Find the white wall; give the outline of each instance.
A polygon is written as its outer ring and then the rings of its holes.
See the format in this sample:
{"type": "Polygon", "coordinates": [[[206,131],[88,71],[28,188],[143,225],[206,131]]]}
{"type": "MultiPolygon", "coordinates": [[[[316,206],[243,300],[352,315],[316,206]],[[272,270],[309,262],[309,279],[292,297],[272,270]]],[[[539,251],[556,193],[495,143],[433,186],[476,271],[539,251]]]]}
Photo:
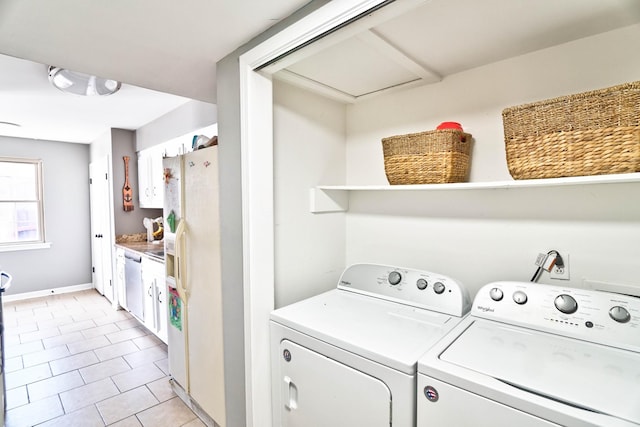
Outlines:
{"type": "Polygon", "coordinates": [[[551,280],[545,272],[539,282],[582,287],[585,280],[640,286],[640,204],[638,183],[612,184],[565,187],[406,192],[352,191],[348,213],[309,214],[307,189],[317,185],[347,184],[354,185],[387,184],[380,141],[382,137],[431,129],[442,121],[459,121],[475,137],[471,181],[511,180],[506,166],[501,111],[508,106],[634,81],[640,74],[640,57],[627,53],[640,51],[640,26],[634,26],[450,76],[436,84],[390,94],[346,107],[346,174],[343,182],[339,118],[331,125],[326,115],[340,112],[331,102],[276,81],[274,117],[276,192],[276,301],[284,305],[336,285],[340,269],[355,262],[376,262],[435,271],[460,279],[473,294],[484,284],[496,280],[529,280],[534,272],[536,254],[554,249],[570,255],[570,281],[551,280]],[[327,138],[327,126],[337,126],[331,138],[327,138]],[[339,224],[345,218],[344,237],[339,224]]]}
{"type": "Polygon", "coordinates": [[[341,213],[330,215],[314,215],[309,212],[309,189],[320,184],[342,184],[346,177],[345,149],[346,115],[345,106],[277,81],[274,84],[274,107],[275,233],[275,308],[286,305],[335,287],[337,280],[344,269],[345,251],[345,215],[341,213]]]}
{"type": "Polygon", "coordinates": [[[353,185],[388,184],[384,172],[381,138],[393,135],[432,130],[442,121],[459,121],[466,131],[472,134],[474,140],[470,181],[487,181],[511,179],[506,165],[501,112],[504,108],[579,92],[607,87],[640,79],[640,56],[629,53],[640,51],[640,25],[632,26],[499,62],[447,77],[438,83],[378,97],[348,107],[348,158],[347,183],[353,185]]]}
{"type": "Polygon", "coordinates": [[[347,264],[366,261],[392,264],[440,272],[462,281],[473,295],[483,284],[498,280],[529,281],[535,270],[534,261],[538,253],[555,249],[570,256],[570,282],[551,280],[547,272],[542,275],[539,282],[581,287],[584,279],[625,284],[640,284],[640,246],[640,203],[629,196],[638,193],[638,183],[597,185],[578,187],[531,188],[421,193],[414,192],[383,194],[360,192],[351,197],[347,225],[347,264]]]}
{"type": "MultiPolygon", "coordinates": [[[[347,225],[347,264],[360,261],[385,262],[438,271],[460,279],[474,292],[488,281],[503,279],[529,280],[535,269],[533,263],[537,253],[555,249],[570,253],[570,282],[551,280],[545,272],[540,282],[583,286],[583,279],[640,285],[640,200],[635,195],[639,194],[640,183],[578,187],[409,193],[389,195],[357,193],[351,197],[347,225]]],[[[510,180],[505,155],[501,111],[507,107],[637,80],[640,75],[640,57],[628,53],[640,51],[640,26],[636,25],[497,63],[445,78],[441,83],[396,93],[348,107],[347,154],[347,184],[386,184],[380,138],[387,136],[432,129],[441,121],[458,121],[475,137],[470,181],[510,180]]]]}
{"type": "Polygon", "coordinates": [[[136,147],[135,151],[139,151],[173,139],[194,131],[214,124],[218,121],[216,105],[195,100],[191,100],[183,105],[136,130],[136,147]]]}
{"type": "Polygon", "coordinates": [[[139,194],[137,156],[135,149],[135,132],[122,129],[110,129],[94,141],[91,145],[91,162],[108,155],[111,159],[112,175],[109,181],[113,187],[114,235],[133,234],[146,232],[142,222],[145,217],[157,217],[162,215],[162,209],[144,209],[139,207],[139,194]],[[122,190],[124,183],[124,163],[123,156],[129,156],[129,179],[133,192],[134,211],[123,211],[122,190]]]}

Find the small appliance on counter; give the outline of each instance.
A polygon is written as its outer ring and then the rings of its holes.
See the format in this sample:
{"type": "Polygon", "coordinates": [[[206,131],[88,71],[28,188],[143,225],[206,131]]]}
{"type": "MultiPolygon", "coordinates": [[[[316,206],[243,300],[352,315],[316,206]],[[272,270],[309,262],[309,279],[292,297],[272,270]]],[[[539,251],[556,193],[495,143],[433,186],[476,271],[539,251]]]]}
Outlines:
{"type": "Polygon", "coordinates": [[[159,217],[154,219],[148,218],[144,218],[143,223],[144,226],[147,231],[147,241],[152,242],[158,240],[162,240],[164,232],[163,225],[163,217],[159,217]]]}

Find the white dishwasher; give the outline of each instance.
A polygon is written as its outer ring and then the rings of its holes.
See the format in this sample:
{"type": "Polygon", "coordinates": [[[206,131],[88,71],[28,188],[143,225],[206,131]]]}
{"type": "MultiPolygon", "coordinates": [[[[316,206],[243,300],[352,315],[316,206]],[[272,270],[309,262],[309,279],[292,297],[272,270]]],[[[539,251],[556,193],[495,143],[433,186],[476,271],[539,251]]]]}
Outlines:
{"type": "Polygon", "coordinates": [[[136,252],[130,251],[125,251],[125,281],[127,309],[142,322],[144,322],[144,293],[142,278],[142,256],[136,252]]]}

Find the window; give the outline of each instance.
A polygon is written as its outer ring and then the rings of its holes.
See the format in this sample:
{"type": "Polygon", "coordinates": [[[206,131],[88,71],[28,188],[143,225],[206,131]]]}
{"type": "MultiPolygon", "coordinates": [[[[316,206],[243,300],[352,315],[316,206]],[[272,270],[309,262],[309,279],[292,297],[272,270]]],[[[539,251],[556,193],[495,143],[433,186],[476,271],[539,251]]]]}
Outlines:
{"type": "Polygon", "coordinates": [[[44,243],[45,238],[44,225],[42,179],[42,162],[38,160],[5,158],[0,158],[0,249],[10,249],[20,245],[26,245],[36,243],[44,243]]]}

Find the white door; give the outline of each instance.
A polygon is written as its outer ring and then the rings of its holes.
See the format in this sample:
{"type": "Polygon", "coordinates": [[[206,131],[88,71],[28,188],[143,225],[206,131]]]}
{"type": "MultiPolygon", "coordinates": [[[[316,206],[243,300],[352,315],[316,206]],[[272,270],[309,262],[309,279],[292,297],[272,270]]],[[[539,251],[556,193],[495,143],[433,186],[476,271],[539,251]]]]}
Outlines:
{"type": "Polygon", "coordinates": [[[109,167],[108,156],[97,161],[90,163],[90,200],[91,222],[92,264],[93,285],[97,290],[111,301],[113,300],[112,270],[111,258],[112,254],[111,245],[110,198],[108,174],[109,167]]]}
{"type": "Polygon", "coordinates": [[[280,344],[280,359],[279,364],[281,401],[283,406],[280,412],[282,416],[279,424],[273,427],[352,427],[356,426],[379,427],[389,427],[391,423],[391,391],[381,380],[345,365],[290,341],[284,339],[280,344]]]}

